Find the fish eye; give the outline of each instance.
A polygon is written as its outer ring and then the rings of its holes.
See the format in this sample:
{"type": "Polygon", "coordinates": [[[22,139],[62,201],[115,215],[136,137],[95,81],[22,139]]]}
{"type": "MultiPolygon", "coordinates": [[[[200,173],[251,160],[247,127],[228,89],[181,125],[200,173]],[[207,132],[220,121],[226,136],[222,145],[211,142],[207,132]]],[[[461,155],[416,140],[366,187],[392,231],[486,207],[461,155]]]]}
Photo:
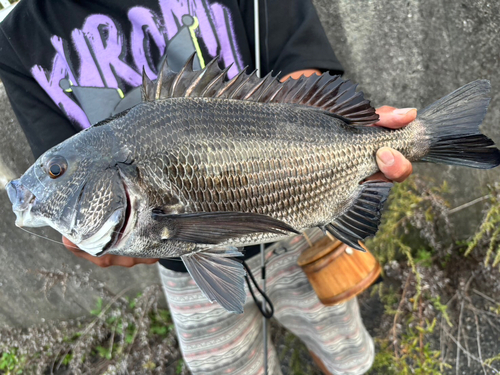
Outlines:
{"type": "Polygon", "coordinates": [[[59,177],[63,175],[67,168],[67,162],[65,158],[61,156],[55,156],[49,160],[46,166],[46,168],[47,172],[52,179],[58,178],[59,177]]]}

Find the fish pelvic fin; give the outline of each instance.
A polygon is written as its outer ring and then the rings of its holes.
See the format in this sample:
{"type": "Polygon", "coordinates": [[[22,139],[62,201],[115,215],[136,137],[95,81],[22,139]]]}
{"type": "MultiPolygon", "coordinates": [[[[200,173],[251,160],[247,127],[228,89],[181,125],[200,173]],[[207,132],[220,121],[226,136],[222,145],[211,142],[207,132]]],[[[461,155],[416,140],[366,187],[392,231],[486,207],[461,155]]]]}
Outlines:
{"type": "Polygon", "coordinates": [[[337,75],[332,75],[328,73],[295,79],[290,78],[284,82],[280,82],[277,76],[273,76],[273,72],[262,78],[257,77],[256,72],[246,74],[246,68],[229,80],[227,74],[229,69],[220,69],[217,62],[218,56],[207,64],[204,69],[196,71],[193,69],[194,53],[178,74],[170,69],[165,56],[156,81],[151,81],[143,70],[142,101],[151,101],[169,98],[184,97],[200,97],[239,100],[266,103],[287,103],[312,107],[334,115],[348,124],[359,126],[375,124],[379,118],[369,101],[365,99],[363,93],[356,91],[357,85],[337,75]]]}
{"type": "Polygon", "coordinates": [[[482,169],[489,169],[500,165],[500,151],[494,146],[494,142],[486,136],[480,133],[479,127],[485,117],[490,100],[490,82],[486,80],[476,80],[460,88],[437,101],[419,113],[417,119],[424,128],[430,143],[429,152],[420,160],[430,162],[464,166],[482,169]]]}
{"type": "Polygon", "coordinates": [[[226,310],[239,314],[243,313],[243,309],[246,298],[246,294],[244,288],[244,279],[246,272],[241,263],[234,259],[235,256],[242,256],[243,254],[233,247],[228,246],[210,249],[181,256],[186,268],[202,292],[210,302],[217,302],[226,310]]]}
{"type": "Polygon", "coordinates": [[[381,220],[381,214],[384,204],[387,199],[393,184],[382,180],[372,180],[364,183],[361,187],[361,192],[347,211],[342,214],[329,224],[325,225],[324,229],[341,241],[351,247],[361,251],[365,251],[362,244],[360,244],[363,240],[376,234],[381,220]]]}

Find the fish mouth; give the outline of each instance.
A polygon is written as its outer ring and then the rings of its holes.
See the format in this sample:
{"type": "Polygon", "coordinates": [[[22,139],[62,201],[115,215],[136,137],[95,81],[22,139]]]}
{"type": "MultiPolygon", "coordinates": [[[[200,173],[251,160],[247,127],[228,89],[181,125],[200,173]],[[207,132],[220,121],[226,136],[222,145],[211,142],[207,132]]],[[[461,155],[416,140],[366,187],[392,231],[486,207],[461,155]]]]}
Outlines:
{"type": "Polygon", "coordinates": [[[36,201],[36,197],[33,195],[24,209],[17,209],[13,208],[13,211],[16,216],[15,226],[16,224],[16,226],[21,228],[25,226],[33,226],[28,224],[33,221],[31,210],[36,201]]]}
{"type": "Polygon", "coordinates": [[[34,195],[30,200],[28,204],[24,210],[13,209],[14,214],[16,215],[15,225],[19,228],[31,227],[30,228],[42,227],[50,225],[45,218],[37,215],[31,211],[35,205],[37,201],[34,195]]]}
{"type": "Polygon", "coordinates": [[[12,180],[5,186],[9,199],[12,204],[12,209],[16,217],[15,225],[21,228],[26,226],[30,227],[43,226],[46,224],[41,220],[36,218],[32,213],[32,209],[36,202],[36,196],[19,182],[19,180],[12,180]]]}

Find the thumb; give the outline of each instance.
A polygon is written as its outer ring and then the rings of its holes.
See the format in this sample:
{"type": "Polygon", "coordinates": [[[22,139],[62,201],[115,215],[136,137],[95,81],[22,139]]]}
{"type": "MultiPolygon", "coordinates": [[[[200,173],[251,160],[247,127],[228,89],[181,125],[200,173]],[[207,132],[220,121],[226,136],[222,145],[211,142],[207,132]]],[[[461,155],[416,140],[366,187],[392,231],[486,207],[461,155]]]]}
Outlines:
{"type": "Polygon", "coordinates": [[[376,156],[377,163],[382,173],[389,179],[397,182],[401,182],[405,180],[412,172],[412,166],[410,162],[399,152],[390,148],[386,147],[382,147],[377,151],[376,156]]]}

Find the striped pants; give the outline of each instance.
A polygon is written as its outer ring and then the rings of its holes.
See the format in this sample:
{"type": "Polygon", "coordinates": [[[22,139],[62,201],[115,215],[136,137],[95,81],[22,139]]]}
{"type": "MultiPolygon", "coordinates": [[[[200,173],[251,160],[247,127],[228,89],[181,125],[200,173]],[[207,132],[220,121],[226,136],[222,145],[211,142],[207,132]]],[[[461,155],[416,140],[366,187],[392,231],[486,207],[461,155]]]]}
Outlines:
{"type": "MultiPolygon", "coordinates": [[[[297,257],[309,246],[302,236],[296,236],[277,243],[266,249],[266,277],[267,293],[273,303],[275,310],[274,317],[286,328],[301,339],[311,351],[317,355],[332,374],[363,374],[370,368],[374,358],[374,345],[361,320],[358,304],[355,298],[345,303],[328,307],[321,304],[305,275],[297,264],[297,257]]],[[[262,317],[247,289],[247,301],[243,314],[236,315],[228,312],[215,303],[211,304],[203,295],[189,274],[175,272],[160,266],[160,273],[163,286],[177,332],[185,362],[194,375],[249,374],[263,374],[263,346],[262,317]]],[[[281,371],[274,345],[268,344],[268,374],[279,375],[281,371]]],[[[256,277],[260,275],[260,256],[256,256],[246,261],[256,277]]],[[[318,229],[308,235],[315,242],[323,235],[318,229]]]]}

